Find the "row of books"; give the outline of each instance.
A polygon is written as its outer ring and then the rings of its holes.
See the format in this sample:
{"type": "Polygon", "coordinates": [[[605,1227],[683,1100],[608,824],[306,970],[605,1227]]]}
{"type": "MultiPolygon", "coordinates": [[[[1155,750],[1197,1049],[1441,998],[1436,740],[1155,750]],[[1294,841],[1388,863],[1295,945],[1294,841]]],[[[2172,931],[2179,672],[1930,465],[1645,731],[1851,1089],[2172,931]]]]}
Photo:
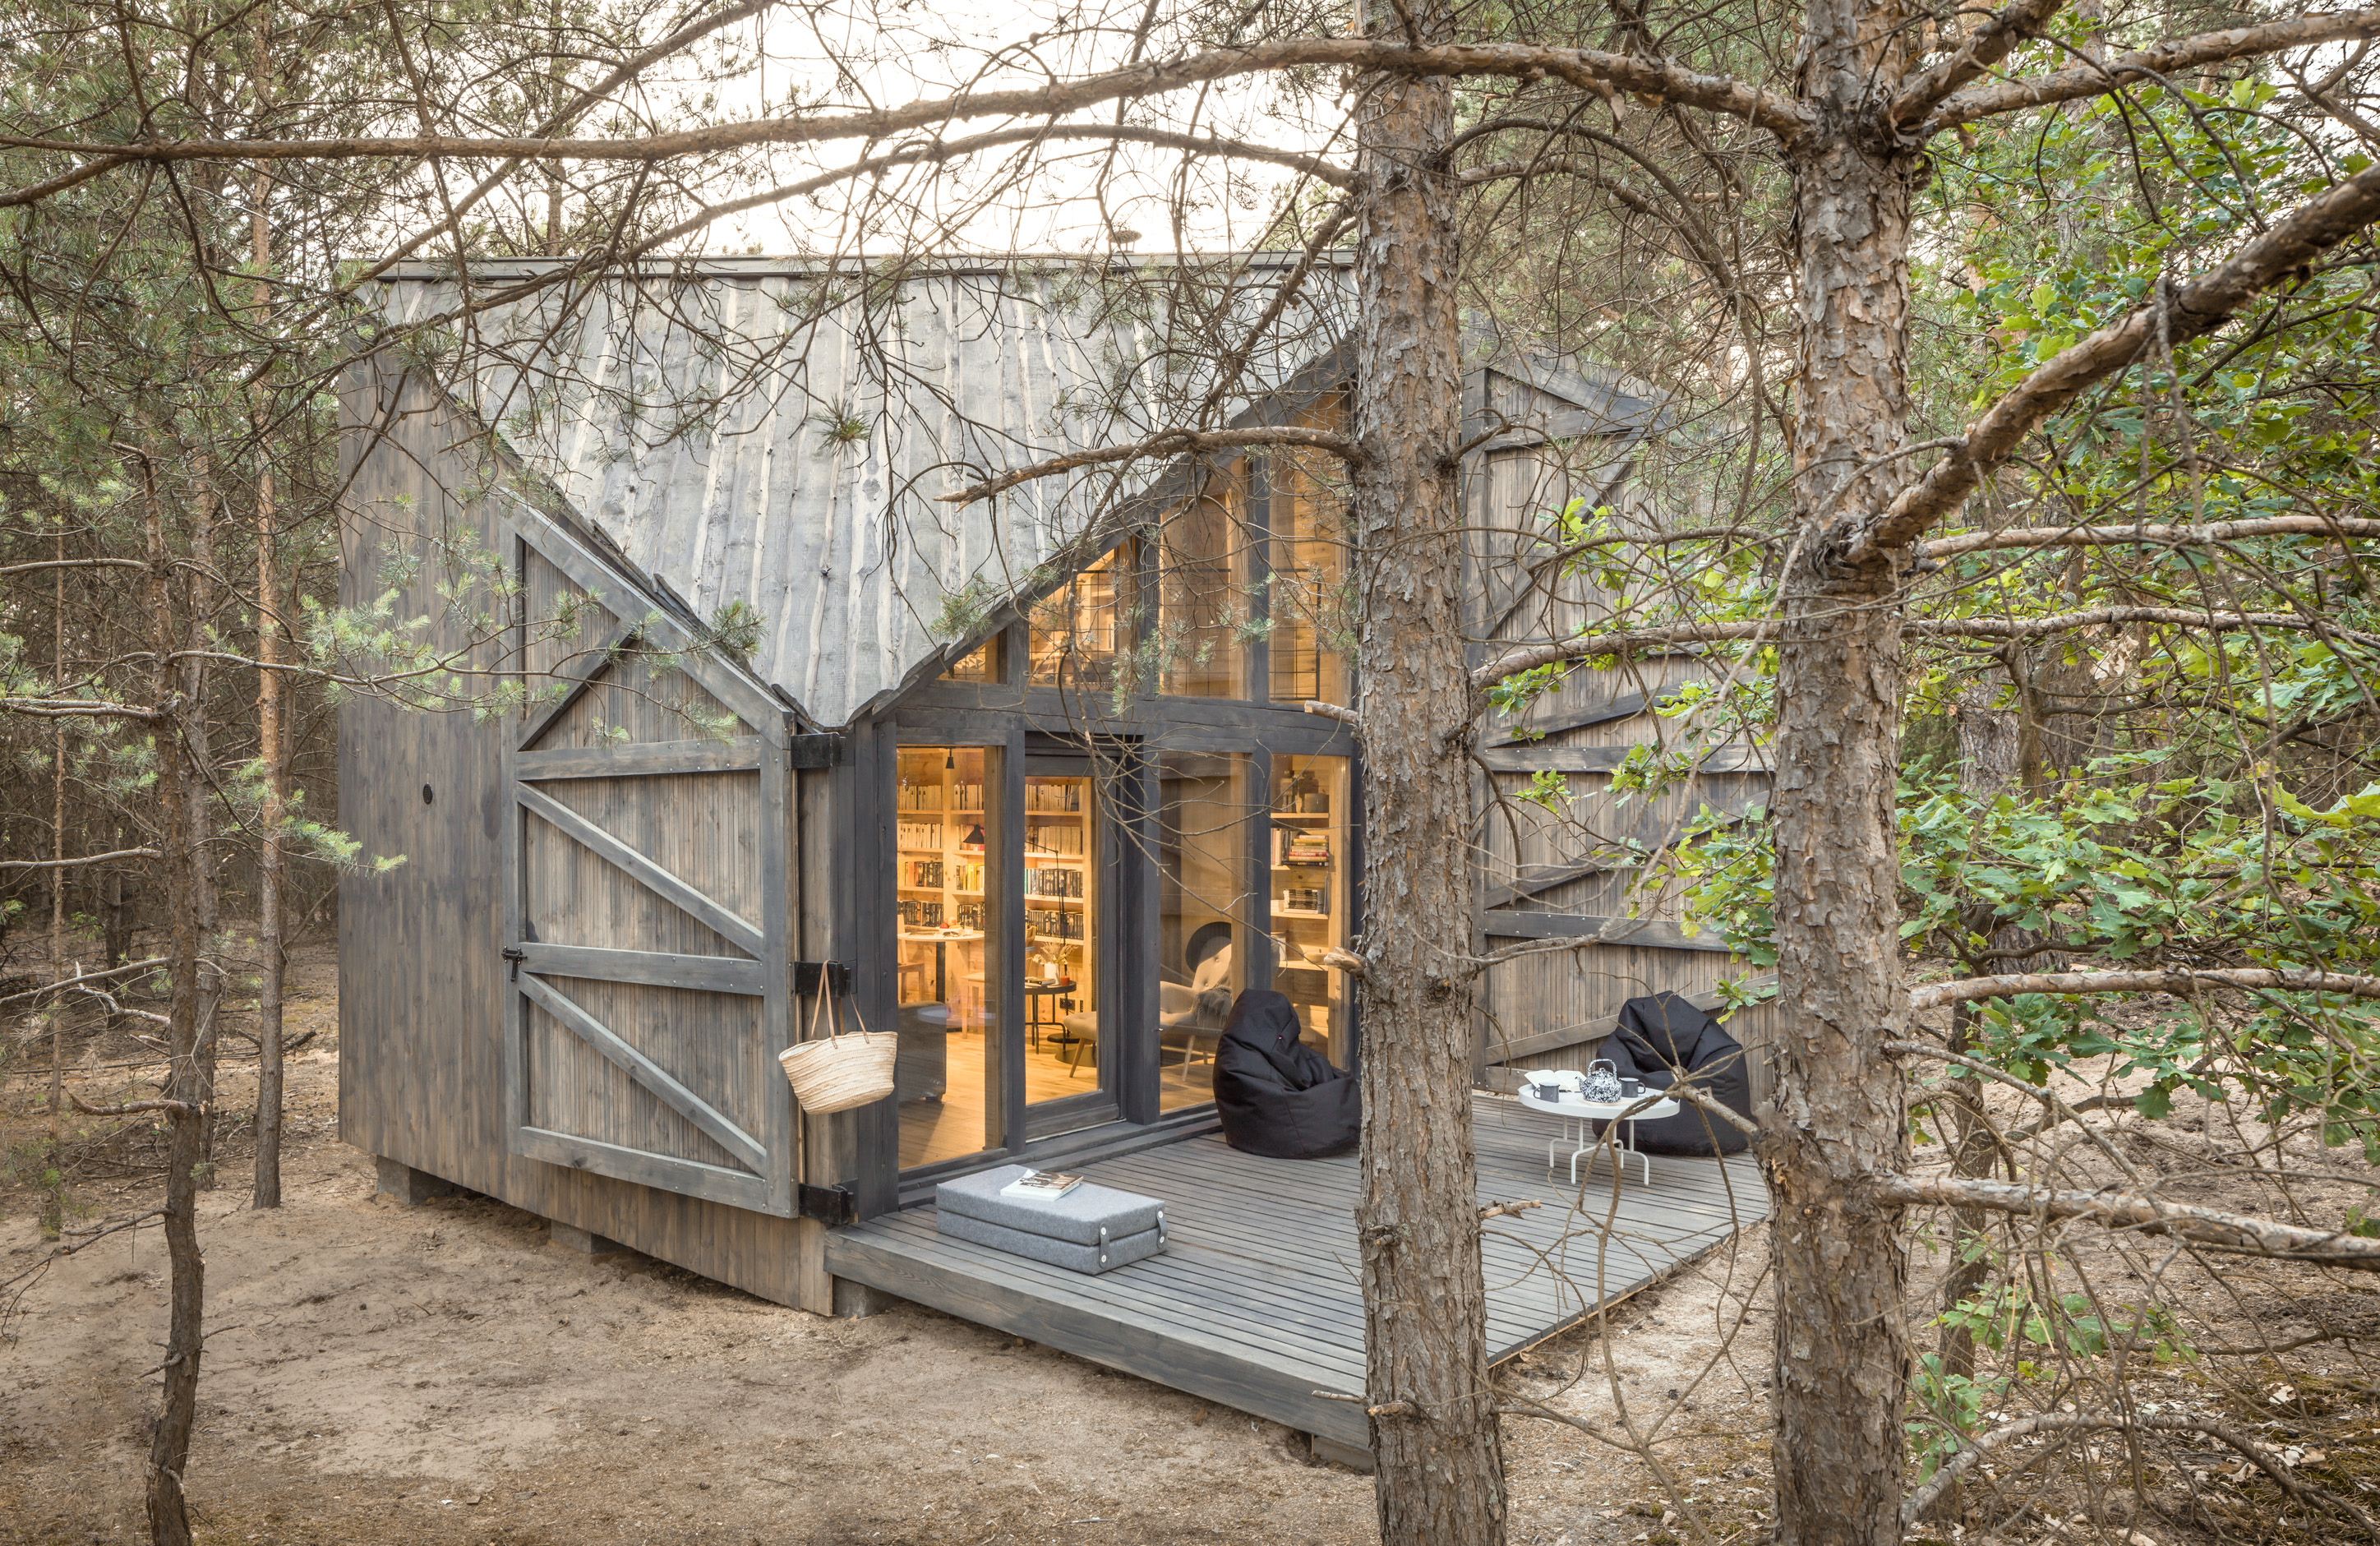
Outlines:
{"type": "Polygon", "coordinates": [[[965,931],[981,931],[983,918],[982,904],[973,902],[961,902],[953,907],[939,901],[910,898],[898,901],[898,917],[903,927],[910,929],[932,929],[951,927],[965,931]]]}
{"type": "MultiPolygon", "coordinates": [[[[896,810],[940,812],[945,809],[943,802],[944,786],[938,783],[903,783],[897,787],[896,810]]],[[[954,811],[979,813],[983,810],[983,788],[980,784],[962,783],[951,786],[952,803],[949,809],[954,811]]]]}
{"type": "MultiPolygon", "coordinates": [[[[941,889],[947,886],[957,891],[980,893],[984,888],[984,866],[979,863],[948,864],[939,859],[907,859],[900,862],[898,885],[911,889],[941,889]]],[[[1046,891],[1043,895],[1080,895],[1046,891]]]]}
{"type": "Polygon", "coordinates": [[[1026,929],[1029,933],[1047,938],[1068,939],[1086,939],[1086,915],[1080,912],[1054,909],[1028,909],[1026,913],[1026,929]]]}
{"type": "Polygon", "coordinates": [[[1332,858],[1329,833],[1321,830],[1277,826],[1272,829],[1272,863],[1277,866],[1310,866],[1330,867],[1332,858]]]}
{"type": "Polygon", "coordinates": [[[1086,852],[1085,831],[1080,825],[1054,823],[1028,823],[1026,834],[1027,850],[1068,856],[1080,856],[1086,852]]]}
{"type": "Polygon", "coordinates": [[[896,823],[896,846],[906,849],[941,849],[943,846],[944,823],[904,821],[896,823]]]}
{"type": "Polygon", "coordinates": [[[1026,788],[1026,809],[1029,811],[1050,811],[1076,812],[1082,810],[1085,785],[1080,781],[1068,780],[1061,782],[1028,782],[1026,788]]]}
{"type": "Polygon", "coordinates": [[[1026,877],[1028,895],[1078,899],[1086,897],[1085,872],[1079,869],[1053,866],[1029,870],[1026,877]]]}

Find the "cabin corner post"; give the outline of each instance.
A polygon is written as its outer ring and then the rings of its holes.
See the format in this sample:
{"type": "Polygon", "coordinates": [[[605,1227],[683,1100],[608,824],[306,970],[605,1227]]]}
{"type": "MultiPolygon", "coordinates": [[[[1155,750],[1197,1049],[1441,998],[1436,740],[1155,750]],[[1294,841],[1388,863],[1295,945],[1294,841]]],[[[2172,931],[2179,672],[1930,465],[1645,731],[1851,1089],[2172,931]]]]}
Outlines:
{"type": "MultiPolygon", "coordinates": [[[[753,726],[762,733],[760,791],[762,808],[761,897],[763,937],[770,943],[763,959],[765,991],[760,1006],[763,1048],[772,1054],[794,1040],[792,962],[801,943],[796,893],[801,832],[794,785],[792,740],[798,727],[788,712],[771,723],[753,726]]],[[[782,1157],[769,1175],[769,1211],[783,1217],[795,1215],[799,1186],[807,1179],[800,1118],[788,1084],[775,1085],[763,1139],[771,1155],[782,1157]]]]}
{"type": "MultiPolygon", "coordinates": [[[[848,948],[848,932],[839,928],[842,889],[833,883],[850,862],[849,822],[835,818],[850,807],[837,802],[843,789],[844,757],[829,765],[793,773],[794,841],[790,876],[796,894],[797,919],[793,936],[804,959],[838,960],[837,948],[848,948]]],[[[797,1183],[830,1187],[852,1181],[856,1175],[854,1120],[845,1114],[816,1117],[797,1114],[801,1155],[797,1183]]],[[[798,1216],[795,1219],[795,1300],[799,1309],[821,1315],[833,1314],[834,1282],[826,1265],[827,1222],[798,1216]]],[[[800,1004],[792,1000],[789,973],[786,1045],[801,1038],[805,1031],[800,1004]]]]}

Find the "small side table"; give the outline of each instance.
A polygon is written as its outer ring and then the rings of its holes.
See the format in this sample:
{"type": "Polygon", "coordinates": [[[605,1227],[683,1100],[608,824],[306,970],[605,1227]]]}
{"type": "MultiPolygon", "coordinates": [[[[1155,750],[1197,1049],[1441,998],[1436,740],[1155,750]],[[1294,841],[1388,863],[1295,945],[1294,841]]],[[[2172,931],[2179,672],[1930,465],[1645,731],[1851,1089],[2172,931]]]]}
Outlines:
{"type": "Polygon", "coordinates": [[[1641,1120],[1658,1120],[1677,1114],[1682,1108],[1676,1100],[1649,1091],[1640,1096],[1613,1102],[1592,1102],[1572,1098],[1548,1101],[1524,1088],[1518,1098],[1526,1108],[1562,1118],[1562,1136],[1548,1142],[1548,1174],[1552,1172],[1560,1144],[1571,1144],[1570,1180],[1574,1186],[1578,1180],[1578,1161],[1586,1157],[1591,1174],[1594,1156],[1604,1147],[1594,1130],[1594,1123],[1620,1124],[1623,1132],[1613,1143],[1615,1162],[1623,1179],[1627,1157],[1639,1160],[1642,1180],[1649,1185],[1649,1158],[1635,1148],[1635,1124],[1641,1120]]]}
{"type": "Polygon", "coordinates": [[[1041,1029],[1046,1026],[1061,1028],[1050,1037],[1052,1044],[1062,1047],[1070,1046],[1080,1038],[1062,1030],[1062,1018],[1045,1018],[1042,1012],[1045,1002],[1075,992],[1077,984],[1070,977],[1054,980],[1028,980],[1024,990],[1027,1000],[1027,1028],[1031,1035],[1034,1048],[1038,1050],[1041,1029]]]}

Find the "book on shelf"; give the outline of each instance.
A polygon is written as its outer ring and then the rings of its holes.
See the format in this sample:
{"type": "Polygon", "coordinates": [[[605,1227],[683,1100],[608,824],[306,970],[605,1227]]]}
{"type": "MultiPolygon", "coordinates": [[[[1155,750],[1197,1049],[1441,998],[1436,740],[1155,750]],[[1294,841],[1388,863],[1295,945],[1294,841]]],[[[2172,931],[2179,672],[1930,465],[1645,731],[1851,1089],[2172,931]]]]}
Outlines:
{"type": "Polygon", "coordinates": [[[901,848],[917,849],[941,849],[943,846],[943,824],[939,822],[903,821],[896,823],[896,846],[901,848]]]}

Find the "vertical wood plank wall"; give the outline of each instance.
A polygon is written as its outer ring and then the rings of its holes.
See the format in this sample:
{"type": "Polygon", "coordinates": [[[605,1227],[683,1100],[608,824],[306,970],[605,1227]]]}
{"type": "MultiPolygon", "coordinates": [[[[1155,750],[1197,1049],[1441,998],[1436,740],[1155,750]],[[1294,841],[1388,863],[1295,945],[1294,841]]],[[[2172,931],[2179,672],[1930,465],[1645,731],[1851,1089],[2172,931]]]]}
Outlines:
{"type": "MultiPolygon", "coordinates": [[[[772,1300],[823,1308],[822,1237],[817,1226],[510,1155],[503,1107],[502,1017],[508,984],[501,950],[501,852],[505,800],[502,749],[521,729],[519,717],[410,712],[362,696],[341,709],[338,749],[343,821],[368,856],[405,855],[407,862],[382,874],[358,873],[342,882],[340,920],[340,1127],[342,1140],[525,1210],[600,1235],[772,1300]]],[[[428,616],[431,641],[458,638],[460,626],[437,595],[441,553],[471,546],[508,557],[512,534],[486,500],[466,502],[488,477],[443,395],[391,375],[353,377],[346,385],[348,423],[370,425],[384,406],[396,414],[385,444],[353,469],[352,518],[343,525],[343,602],[367,604],[388,586],[388,561],[430,557],[397,597],[397,617],[428,616]]],[[[828,773],[802,773],[798,831],[819,833],[834,825],[828,773]]],[[[811,869],[803,870],[801,938],[819,940],[830,885],[811,869]]],[[[848,1139],[830,1118],[808,1136],[827,1175],[848,1139]]],[[[639,709],[619,701],[605,705],[607,723],[633,722],[639,709]]],[[[351,458],[370,435],[348,436],[351,458]]]]}
{"type": "MultiPolygon", "coordinates": [[[[1770,777],[1758,748],[1722,744],[1691,776],[1656,795],[1614,793],[1612,770],[1630,747],[1678,743],[1680,727],[1654,711],[1681,684],[1718,677],[1698,655],[1680,653],[1633,659],[1608,671],[1573,670],[1515,721],[1492,712],[1481,727],[1479,885],[1482,905],[1476,947],[1488,952],[1538,941],[1547,952],[1500,963],[1487,971],[1477,1029],[1476,1071],[1483,1085],[1507,1088],[1521,1069],[1584,1065],[1629,999],[1666,991],[1714,1004],[1719,980],[1755,976],[1759,969],[1707,938],[1684,935],[1676,887],[1641,884],[1637,853],[1671,842],[1705,806],[1725,817],[1767,803],[1770,777]],[[1554,810],[1518,798],[1541,771],[1559,774],[1568,802],[1554,810]],[[1563,946],[1597,928],[1609,937],[1563,946]]],[[[1510,432],[1486,447],[1469,471],[1471,627],[1486,651],[1585,632],[1609,623],[1624,603],[1558,554],[1549,519],[1574,499],[1609,508],[1621,530],[1673,524],[1683,511],[1644,482],[1637,447],[1625,434],[1601,433],[1572,405],[1491,370],[1475,395],[1474,412],[1500,414],[1510,432]]],[[[1753,1052],[1755,1096],[1766,1095],[1765,1010],[1735,1015],[1728,1029],[1753,1052]]]]}

